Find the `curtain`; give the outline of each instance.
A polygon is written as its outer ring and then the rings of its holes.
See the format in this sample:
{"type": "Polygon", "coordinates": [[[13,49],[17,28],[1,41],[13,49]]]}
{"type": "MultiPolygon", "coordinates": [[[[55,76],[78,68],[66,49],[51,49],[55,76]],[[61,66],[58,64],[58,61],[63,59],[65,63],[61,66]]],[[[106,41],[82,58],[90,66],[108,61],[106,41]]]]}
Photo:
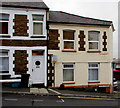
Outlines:
{"type": "Polygon", "coordinates": [[[89,69],[89,80],[98,80],[98,69],[89,69]]]}
{"type": "Polygon", "coordinates": [[[72,69],[63,69],[63,81],[74,81],[74,70],[72,69]]]}

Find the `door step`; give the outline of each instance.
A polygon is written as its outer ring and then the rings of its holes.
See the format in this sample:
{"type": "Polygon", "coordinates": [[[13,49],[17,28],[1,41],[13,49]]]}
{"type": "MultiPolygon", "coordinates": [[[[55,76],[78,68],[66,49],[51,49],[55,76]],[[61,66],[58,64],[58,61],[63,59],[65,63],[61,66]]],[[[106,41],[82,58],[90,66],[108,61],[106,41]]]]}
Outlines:
{"type": "Polygon", "coordinates": [[[35,83],[37,84],[32,84],[32,87],[40,88],[44,88],[44,86],[45,88],[44,83],[35,83]]]}

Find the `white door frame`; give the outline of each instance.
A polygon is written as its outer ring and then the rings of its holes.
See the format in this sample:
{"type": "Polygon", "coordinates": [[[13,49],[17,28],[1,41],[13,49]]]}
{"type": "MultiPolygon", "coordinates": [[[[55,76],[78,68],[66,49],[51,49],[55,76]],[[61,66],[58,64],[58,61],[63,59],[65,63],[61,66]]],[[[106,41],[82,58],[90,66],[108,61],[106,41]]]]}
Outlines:
{"type": "MultiPolygon", "coordinates": [[[[29,71],[28,71],[31,76],[32,72],[32,67],[33,69],[32,64],[33,66],[32,57],[32,51],[37,50],[43,50],[44,52],[44,56],[43,54],[44,60],[44,77],[45,75],[44,82],[44,86],[47,86],[47,47],[32,47],[32,49],[28,51],[31,52],[29,54],[30,58],[29,56],[30,59],[29,64],[28,68],[29,66],[29,71]]],[[[30,77],[30,82],[28,83],[32,84],[32,77],[30,77]]]]}

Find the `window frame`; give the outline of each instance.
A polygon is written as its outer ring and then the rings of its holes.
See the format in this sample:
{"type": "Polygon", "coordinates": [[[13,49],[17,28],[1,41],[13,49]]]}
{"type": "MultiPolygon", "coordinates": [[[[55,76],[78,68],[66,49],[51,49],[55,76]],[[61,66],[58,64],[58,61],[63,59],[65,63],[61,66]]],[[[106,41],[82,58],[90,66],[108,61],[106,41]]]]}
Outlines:
{"type": "MultiPolygon", "coordinates": [[[[8,23],[8,28],[7,29],[8,29],[8,34],[0,34],[0,37],[4,36],[4,37],[9,36],[10,33],[9,33],[10,14],[9,13],[5,13],[5,12],[0,12],[0,14],[7,14],[8,15],[8,20],[2,20],[1,18],[0,22],[4,23],[4,22],[7,22],[8,23]]],[[[2,25],[1,25],[2,26],[2,25]]],[[[1,28],[2,28],[2,27],[1,28]]]]}
{"type": "Polygon", "coordinates": [[[88,31],[88,51],[100,51],[100,31],[88,31]],[[91,32],[95,32],[99,33],[98,37],[99,35],[98,40],[99,41],[95,41],[91,40],[93,41],[89,40],[89,33],[91,32]],[[90,49],[90,43],[97,43],[98,47],[98,49],[90,49]]]}
{"type": "Polygon", "coordinates": [[[45,33],[45,29],[44,31],[45,25],[45,15],[40,13],[32,13],[31,16],[32,20],[31,18],[32,23],[31,21],[32,25],[32,30],[31,28],[32,32],[32,36],[30,37],[39,37],[46,36],[45,33]],[[42,30],[42,34],[41,35],[37,34],[34,34],[34,28],[33,30],[34,24],[34,23],[38,23],[42,24],[42,28],[43,26],[42,30]],[[43,16],[43,21],[39,21],[33,20],[33,15],[39,15],[43,16]]]}
{"type": "Polygon", "coordinates": [[[65,68],[66,70],[68,69],[72,69],[73,71],[73,75],[72,78],[73,76],[73,81],[64,81],[64,76],[61,78],[63,78],[62,81],[64,83],[69,82],[67,83],[71,82],[75,82],[75,63],[63,63],[62,66],[62,73],[63,75],[65,68]],[[70,67],[66,68],[63,66],[65,65],[73,65],[73,67],[70,67]]]}
{"type": "Polygon", "coordinates": [[[67,51],[75,51],[76,50],[75,47],[75,30],[63,30],[63,46],[62,50],[67,51]],[[64,31],[67,32],[73,32],[74,34],[74,40],[70,40],[64,39],[64,31]],[[73,42],[74,46],[74,48],[72,49],[65,49],[64,46],[64,42],[73,42]]]}
{"type": "Polygon", "coordinates": [[[100,71],[99,72],[100,68],[99,70],[100,66],[100,63],[88,63],[88,81],[99,81],[99,73],[100,71]],[[97,80],[93,80],[89,79],[89,71],[90,69],[95,70],[93,69],[97,69],[97,80]],[[97,64],[99,66],[95,67],[91,67],[89,65],[91,64],[97,64]]]}

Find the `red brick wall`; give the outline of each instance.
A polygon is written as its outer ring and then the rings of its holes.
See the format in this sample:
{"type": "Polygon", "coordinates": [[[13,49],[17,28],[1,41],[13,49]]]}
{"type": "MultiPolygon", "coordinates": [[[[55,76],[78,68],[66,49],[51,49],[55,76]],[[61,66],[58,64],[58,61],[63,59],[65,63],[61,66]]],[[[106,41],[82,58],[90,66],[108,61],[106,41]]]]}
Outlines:
{"type": "Polygon", "coordinates": [[[80,39],[79,42],[80,48],[79,46],[79,51],[85,51],[85,46],[84,48],[85,42],[84,37],[85,39],[84,31],[80,31],[79,38],[80,39]]]}
{"type": "Polygon", "coordinates": [[[15,70],[15,74],[22,74],[27,72],[28,70],[27,66],[28,62],[27,59],[28,55],[26,50],[15,50],[15,53],[13,55],[15,59],[13,62],[13,63],[15,66],[13,69],[14,72],[15,70]]]}
{"type": "Polygon", "coordinates": [[[15,33],[14,31],[13,36],[29,36],[29,34],[27,32],[28,29],[27,22],[28,24],[27,15],[15,15],[15,19],[13,20],[14,22],[14,28],[13,26],[15,33]]]}
{"type": "Polygon", "coordinates": [[[1,44],[0,45],[1,46],[2,45],[3,46],[30,46],[28,47],[33,46],[47,46],[47,41],[45,40],[0,40],[0,43],[3,43],[1,44]]]}
{"type": "Polygon", "coordinates": [[[58,30],[49,30],[49,36],[48,49],[51,50],[59,50],[59,46],[57,45],[61,42],[58,40],[58,38],[60,35],[59,36],[58,30]]]}

